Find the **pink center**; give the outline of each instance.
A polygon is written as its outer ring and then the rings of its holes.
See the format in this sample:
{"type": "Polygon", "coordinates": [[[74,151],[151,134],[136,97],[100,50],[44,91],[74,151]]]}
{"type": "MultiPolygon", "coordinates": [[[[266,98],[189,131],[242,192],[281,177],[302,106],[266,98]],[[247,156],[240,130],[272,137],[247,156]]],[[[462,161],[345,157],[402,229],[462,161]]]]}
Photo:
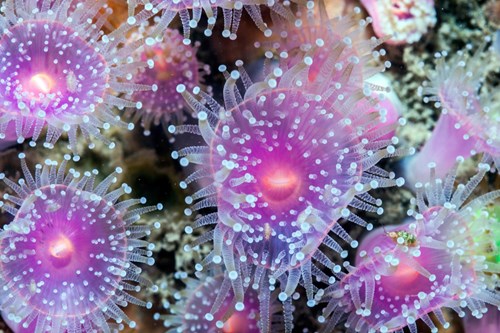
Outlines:
{"type": "Polygon", "coordinates": [[[290,198],[297,193],[300,188],[301,182],[296,172],[286,167],[278,167],[276,168],[271,168],[262,178],[261,183],[262,187],[261,190],[266,200],[267,201],[276,203],[285,201],[285,200],[290,198]]]}
{"type": "Polygon", "coordinates": [[[61,268],[67,266],[71,260],[72,256],[75,251],[75,249],[72,241],[63,234],[59,234],[48,242],[48,248],[47,248],[50,259],[54,267],[61,268]]]}
{"type": "Polygon", "coordinates": [[[55,85],[55,80],[47,74],[43,73],[39,73],[32,76],[29,81],[27,87],[28,87],[27,91],[36,97],[40,94],[46,94],[50,93],[53,89],[55,85]]]}

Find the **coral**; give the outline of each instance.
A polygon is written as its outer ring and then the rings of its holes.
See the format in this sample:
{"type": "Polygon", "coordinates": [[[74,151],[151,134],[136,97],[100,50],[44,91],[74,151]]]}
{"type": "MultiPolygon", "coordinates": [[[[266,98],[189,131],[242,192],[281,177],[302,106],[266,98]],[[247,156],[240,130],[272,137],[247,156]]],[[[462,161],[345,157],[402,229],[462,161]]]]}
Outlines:
{"type": "Polygon", "coordinates": [[[141,42],[135,43],[125,46],[127,34],[139,21],[131,19],[113,32],[105,36],[100,30],[112,11],[105,7],[105,1],[82,1],[77,4],[66,1],[61,2],[45,1],[35,10],[27,8],[34,2],[22,0],[10,0],[3,4],[0,19],[0,28],[3,33],[0,40],[0,52],[3,56],[0,60],[1,86],[0,103],[2,110],[0,125],[0,133],[4,134],[14,123],[18,142],[22,142],[25,138],[32,137],[31,145],[37,141],[43,128],[48,128],[44,145],[51,148],[63,133],[67,133],[71,150],[76,154],[77,130],[81,131],[85,138],[94,137],[107,143],[111,147],[115,146],[101,134],[101,130],[113,126],[132,127],[133,125],[122,122],[112,111],[112,107],[140,107],[140,103],[116,97],[118,93],[152,89],[150,85],[140,85],[133,82],[132,77],[135,72],[142,64],[130,61],[128,54],[142,46],[141,42]]]}
{"type": "MultiPolygon", "coordinates": [[[[183,281],[186,287],[182,290],[174,293],[175,304],[164,300],[163,307],[170,313],[166,315],[155,314],[155,319],[163,321],[164,326],[168,328],[167,332],[189,332],[198,333],[206,332],[213,333],[217,332],[228,333],[251,333],[280,332],[283,326],[277,313],[280,307],[275,305],[262,311],[260,310],[261,302],[259,296],[256,291],[250,289],[245,300],[245,310],[234,312],[234,297],[230,291],[231,283],[227,275],[222,273],[201,276],[195,279],[188,277],[186,273],[176,273],[177,277],[183,281]]],[[[269,293],[262,295],[260,297],[270,297],[269,293]]]]}
{"type": "MultiPolygon", "coordinates": [[[[194,47],[182,43],[183,38],[178,31],[167,28],[162,36],[161,40],[141,50],[139,57],[141,61],[149,61],[152,66],[144,69],[137,76],[137,83],[154,87],[152,90],[134,92],[131,99],[143,101],[141,110],[131,109],[135,114],[133,121],[136,122],[140,119],[141,124],[144,128],[144,134],[149,136],[151,124],[156,126],[161,123],[165,129],[172,123],[182,123],[185,117],[184,112],[186,105],[183,98],[176,91],[176,87],[181,83],[185,85],[191,90],[200,85],[203,75],[209,74],[209,68],[198,62],[196,55],[198,46],[194,47]]],[[[149,35],[146,29],[144,35],[149,35]]]]}
{"type": "Polygon", "coordinates": [[[404,44],[411,44],[419,41],[423,35],[427,33],[429,28],[432,28],[436,23],[436,13],[433,0],[361,0],[361,2],[373,19],[373,24],[375,33],[378,37],[389,36],[386,43],[395,45],[404,44]]]}
{"type": "Polygon", "coordinates": [[[119,201],[120,197],[130,193],[131,189],[125,184],[113,191],[107,190],[116,180],[116,175],[121,172],[120,168],[96,185],[97,171],[85,172],[82,177],[73,168],[66,173],[67,156],[58,168],[56,161],[45,160],[45,165],[37,165],[34,176],[29,170],[24,160],[25,155],[21,152],[20,157],[24,177],[16,183],[1,175],[2,179],[15,194],[4,194],[3,209],[14,216],[14,220],[5,226],[0,235],[0,256],[1,260],[0,279],[4,286],[0,292],[0,299],[3,315],[18,326],[16,332],[28,331],[45,332],[71,332],[80,331],[89,332],[98,329],[108,333],[111,329],[121,327],[123,321],[133,328],[137,325],[119,308],[131,303],[150,308],[153,304],[140,300],[127,292],[141,292],[141,285],[157,289],[149,280],[140,275],[142,270],[134,262],[153,265],[155,260],[151,257],[154,244],[141,239],[150,233],[150,227],[134,225],[142,214],[161,209],[161,205],[145,207],[135,206],[146,202],[144,198],[119,201]],[[107,319],[113,319],[119,325],[107,323],[107,319]]]}
{"type": "Polygon", "coordinates": [[[445,328],[449,327],[441,311],[443,307],[451,308],[461,316],[466,315],[462,308],[469,308],[473,316],[481,317],[487,303],[500,306],[500,297],[494,292],[495,286],[489,282],[491,274],[499,273],[499,265],[485,261],[483,242],[478,241],[478,235],[485,235],[481,228],[471,228],[471,219],[476,209],[499,201],[500,191],[491,192],[466,202],[478,184],[490,168],[488,164],[480,164],[478,173],[466,184],[462,184],[453,189],[456,173],[455,168],[443,179],[435,178],[435,169],[431,170],[431,181],[424,185],[417,183],[416,209],[408,212],[412,220],[402,225],[391,227],[390,232],[380,229],[361,242],[356,262],[357,267],[345,264],[349,274],[337,273],[338,281],[325,290],[325,298],[328,302],[320,321],[329,320],[322,331],[327,332],[348,314],[346,325],[350,330],[358,332],[403,332],[403,327],[408,326],[411,332],[417,332],[415,321],[421,318],[434,333],[438,331],[428,314],[433,313],[445,328]]]}
{"type": "Polygon", "coordinates": [[[425,81],[419,92],[424,98],[424,103],[433,102],[435,106],[441,109],[441,114],[431,136],[417,154],[405,161],[405,176],[411,185],[419,181],[425,181],[428,176],[425,169],[429,163],[436,164],[437,177],[442,177],[453,167],[458,157],[468,158],[478,153],[483,153],[498,166],[500,165],[500,117],[494,91],[484,96],[479,92],[485,75],[481,61],[483,46],[468,60],[464,52],[460,52],[449,61],[445,61],[446,52],[436,54],[437,59],[435,71],[429,73],[429,81],[425,81]],[[442,142],[447,142],[446,147],[442,146],[442,142]]]}

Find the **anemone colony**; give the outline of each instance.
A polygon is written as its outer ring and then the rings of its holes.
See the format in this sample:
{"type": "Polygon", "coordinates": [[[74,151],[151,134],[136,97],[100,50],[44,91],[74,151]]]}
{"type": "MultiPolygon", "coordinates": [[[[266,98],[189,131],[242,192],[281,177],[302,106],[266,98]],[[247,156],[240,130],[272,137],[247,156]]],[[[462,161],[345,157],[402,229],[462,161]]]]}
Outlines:
{"type": "Polygon", "coordinates": [[[435,129],[421,148],[398,133],[413,125],[407,103],[389,87],[401,87],[392,63],[411,44],[424,43],[422,36],[439,26],[433,1],[360,1],[370,17],[363,16],[363,9],[332,0],[3,0],[0,9],[0,132],[3,228],[0,232],[0,309],[4,322],[15,332],[115,332],[126,328],[158,332],[221,332],[225,333],[292,332],[435,332],[457,325],[452,316],[467,317],[467,330],[498,328],[500,256],[500,190],[494,186],[500,164],[500,101],[498,72],[485,65],[485,58],[498,65],[495,41],[489,35],[459,51],[434,52],[436,63],[418,61],[422,77],[417,86],[407,81],[409,94],[439,109],[435,129]],[[127,177],[148,195],[169,203],[168,211],[177,209],[169,192],[183,191],[182,218],[174,213],[157,220],[163,205],[145,206],[146,198],[131,199],[131,186],[115,184],[127,177]],[[21,168],[10,170],[7,156],[17,150],[21,168]],[[169,189],[155,177],[165,176],[180,189],[169,189]],[[115,170],[103,178],[97,168],[115,170]],[[159,162],[171,164],[165,173],[159,162]],[[140,133],[126,134],[138,125],[140,133]],[[187,173],[172,172],[180,165],[187,173]],[[252,41],[250,49],[239,40],[252,41]]]}

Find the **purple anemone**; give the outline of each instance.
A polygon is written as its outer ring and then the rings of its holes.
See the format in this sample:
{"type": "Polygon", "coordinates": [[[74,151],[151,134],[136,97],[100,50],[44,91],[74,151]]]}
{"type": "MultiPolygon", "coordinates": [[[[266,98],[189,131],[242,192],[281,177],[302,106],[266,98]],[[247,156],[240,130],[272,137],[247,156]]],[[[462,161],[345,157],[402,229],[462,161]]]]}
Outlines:
{"type": "MultiPolygon", "coordinates": [[[[186,202],[194,206],[185,213],[210,207],[217,207],[218,212],[202,216],[195,223],[195,228],[209,224],[217,225],[213,231],[200,237],[199,242],[213,240],[214,249],[201,265],[224,263],[233,284],[237,310],[243,310],[244,285],[253,279],[252,286],[261,290],[280,282],[282,292],[278,295],[281,301],[289,301],[299,282],[303,280],[310,306],[314,305],[312,275],[326,276],[311,262],[312,258],[331,269],[336,265],[318,249],[321,244],[343,254],[341,246],[329,235],[330,231],[355,247],[358,243],[348,235],[338,222],[341,218],[371,228],[368,224],[349,210],[348,206],[382,214],[381,201],[366,193],[372,188],[402,185],[404,181],[376,166],[381,159],[403,153],[391,145],[398,139],[386,140],[380,138],[393,129],[389,126],[372,131],[379,123],[376,115],[366,112],[372,105],[372,99],[365,97],[361,88],[351,94],[343,95],[339,84],[340,91],[333,91],[333,87],[319,85],[314,93],[309,84],[326,81],[330,71],[320,70],[315,81],[309,82],[309,72],[313,57],[306,56],[302,62],[285,71],[277,67],[264,81],[253,83],[244,69],[226,74],[227,80],[224,89],[224,107],[203,91],[193,95],[180,84],[179,89],[198,116],[199,126],[186,125],[176,127],[176,133],[188,132],[201,135],[207,145],[184,148],[172,154],[184,166],[193,163],[203,166],[181,183],[181,188],[204,177],[210,177],[213,183],[186,198],[186,202]],[[240,91],[236,86],[240,80],[246,90],[240,91]],[[248,263],[254,266],[249,270],[245,268],[248,263]]],[[[349,70],[342,78],[349,80],[349,70]]]]}
{"type": "Polygon", "coordinates": [[[441,310],[444,306],[453,310],[463,317],[465,313],[463,309],[469,309],[472,315],[479,318],[486,310],[486,303],[500,307],[500,297],[495,291],[491,275],[499,272],[498,265],[487,261],[479,237],[484,237],[480,229],[471,227],[471,220],[477,209],[500,199],[500,191],[494,191],[467,201],[478,184],[490,168],[488,164],[480,164],[480,171],[465,184],[459,184],[454,191],[456,168],[443,179],[435,178],[435,169],[431,171],[431,181],[424,185],[417,183],[416,210],[409,210],[412,220],[402,225],[392,226],[390,230],[380,229],[375,231],[360,243],[355,267],[346,262],[347,274],[339,272],[335,276],[339,279],[326,289],[324,298],[328,303],[319,321],[327,321],[322,332],[329,332],[341,321],[347,318],[345,326],[354,332],[402,332],[407,325],[411,333],[417,332],[416,320],[421,319],[434,332],[439,332],[430,316],[432,312],[445,329],[451,325],[445,320],[441,310]]]}
{"type": "Polygon", "coordinates": [[[176,88],[181,83],[185,85],[191,90],[200,85],[202,80],[202,76],[209,73],[209,67],[201,64],[196,58],[197,47],[183,44],[183,37],[178,31],[167,28],[163,35],[161,40],[150,46],[146,45],[139,55],[140,61],[149,61],[152,66],[141,70],[136,79],[137,83],[154,87],[152,90],[138,91],[133,94],[133,99],[142,101],[142,108],[138,110],[133,108],[130,113],[136,112],[133,118],[134,122],[140,120],[145,135],[149,135],[151,126],[162,124],[166,130],[171,123],[183,123],[185,118],[184,111],[187,107],[187,104],[181,95],[177,93],[176,88]]]}
{"type": "Polygon", "coordinates": [[[142,42],[126,44],[127,33],[141,22],[133,16],[118,29],[108,34],[104,34],[101,29],[112,12],[104,0],[83,0],[76,4],[71,1],[44,1],[35,9],[27,7],[33,3],[23,0],[13,0],[6,3],[0,17],[0,52],[2,56],[0,60],[0,107],[2,111],[0,117],[0,134],[4,136],[6,132],[14,123],[18,143],[32,136],[32,146],[38,140],[43,128],[47,129],[45,146],[52,147],[63,133],[68,134],[70,150],[77,152],[77,131],[81,132],[85,138],[94,137],[113,147],[115,144],[101,134],[101,129],[108,129],[111,125],[132,128],[133,124],[124,123],[111,110],[115,107],[140,107],[141,103],[117,97],[120,93],[151,89],[151,85],[140,85],[133,82],[133,74],[145,64],[133,61],[128,56],[134,51],[142,46],[142,42]]]}
{"type": "MultiPolygon", "coordinates": [[[[397,125],[402,107],[397,97],[390,89],[391,83],[381,72],[390,67],[390,62],[381,59],[387,52],[380,47],[386,39],[366,38],[366,28],[371,22],[371,18],[359,19],[361,10],[356,6],[351,14],[330,19],[321,0],[318,4],[309,6],[304,10],[298,11],[299,19],[294,22],[278,20],[275,28],[279,33],[280,38],[276,41],[256,43],[256,47],[264,46],[268,58],[273,54],[279,58],[279,65],[283,70],[290,68],[299,63],[314,50],[308,78],[310,91],[325,90],[325,86],[330,86],[330,94],[336,97],[340,95],[354,95],[362,88],[363,92],[379,102],[374,104],[372,108],[366,110],[380,115],[380,126],[373,127],[374,131],[389,125],[397,125]],[[318,79],[321,70],[329,73],[322,73],[318,79]]],[[[392,131],[386,135],[387,140],[392,138],[396,132],[392,131]]],[[[271,70],[276,66],[270,65],[271,70]]]]}
{"type": "Polygon", "coordinates": [[[419,41],[437,22],[434,0],[361,0],[361,2],[373,19],[373,25],[375,34],[380,37],[388,36],[387,43],[393,45],[411,44],[419,41]]]}
{"type": "Polygon", "coordinates": [[[208,276],[201,274],[199,279],[188,278],[186,273],[177,273],[177,277],[181,277],[186,287],[182,290],[174,293],[175,303],[164,302],[164,308],[170,313],[166,315],[155,314],[155,318],[163,321],[164,326],[168,328],[168,332],[217,333],[258,333],[281,332],[283,328],[282,318],[279,313],[281,308],[276,302],[270,307],[261,311],[261,298],[270,297],[270,292],[260,295],[253,289],[248,290],[244,303],[245,307],[243,311],[234,311],[234,294],[230,291],[231,283],[227,274],[219,273],[208,276]]]}
{"type": "MultiPolygon", "coordinates": [[[[405,176],[411,185],[419,181],[424,182],[428,180],[428,165],[431,163],[436,165],[436,172],[438,177],[442,177],[453,167],[458,157],[468,158],[476,154],[483,154],[487,160],[492,161],[499,169],[500,165],[500,114],[498,105],[500,96],[495,92],[481,91],[482,83],[486,74],[482,56],[484,48],[483,44],[472,57],[468,58],[465,52],[461,51],[453,58],[446,61],[447,52],[436,53],[436,69],[429,74],[429,81],[425,82],[419,93],[424,96],[424,102],[433,102],[435,107],[441,108],[441,114],[429,139],[417,154],[404,161],[405,176]]],[[[469,44],[468,49],[473,48],[469,44]]]]}
{"type": "Polygon", "coordinates": [[[0,277],[3,287],[0,291],[0,302],[3,316],[16,327],[11,327],[17,332],[92,332],[97,329],[108,333],[114,328],[121,328],[123,321],[133,328],[137,325],[120,309],[130,303],[150,308],[152,304],[139,299],[128,293],[140,291],[142,285],[157,290],[156,286],[140,274],[142,270],[134,262],[150,265],[155,264],[152,257],[153,244],[141,239],[150,233],[150,228],[144,225],[138,226],[134,224],[142,214],[158,209],[162,206],[136,207],[146,202],[144,198],[119,201],[120,197],[132,191],[126,184],[112,191],[107,190],[116,181],[120,168],[96,185],[97,171],[85,172],[82,177],[73,168],[66,173],[67,156],[58,168],[56,162],[47,160],[44,165],[37,165],[33,176],[24,160],[24,154],[20,154],[24,177],[16,183],[7,178],[2,173],[0,177],[15,194],[4,194],[3,209],[15,217],[13,221],[6,225],[0,233],[0,277]],[[109,318],[118,324],[107,323],[109,318]]]}

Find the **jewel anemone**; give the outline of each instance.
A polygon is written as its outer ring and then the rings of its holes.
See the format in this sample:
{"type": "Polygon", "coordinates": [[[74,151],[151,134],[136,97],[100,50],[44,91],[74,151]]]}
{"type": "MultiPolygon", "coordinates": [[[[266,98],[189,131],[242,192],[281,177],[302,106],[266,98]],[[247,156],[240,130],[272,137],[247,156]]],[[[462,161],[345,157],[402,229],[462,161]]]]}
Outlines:
{"type": "Polygon", "coordinates": [[[70,149],[76,154],[79,130],[86,139],[93,137],[112,147],[114,143],[101,134],[101,130],[116,126],[132,129],[133,125],[122,122],[112,108],[139,107],[142,103],[121,98],[119,94],[151,89],[151,85],[141,85],[134,82],[134,74],[143,64],[133,60],[129,55],[144,44],[140,42],[125,45],[128,32],[139,24],[140,20],[133,17],[109,34],[103,33],[102,29],[112,12],[104,0],[83,0],[76,3],[70,0],[58,1],[44,1],[32,8],[33,1],[10,0],[3,3],[0,18],[0,52],[2,56],[0,60],[0,137],[4,137],[7,130],[15,125],[17,141],[22,142],[31,136],[31,146],[39,140],[42,130],[46,128],[45,146],[51,148],[63,133],[68,135],[70,149]]]}
{"type": "MultiPolygon", "coordinates": [[[[144,68],[138,73],[136,81],[140,84],[152,86],[153,90],[137,91],[131,96],[135,99],[143,101],[141,109],[129,108],[129,115],[135,113],[133,117],[134,122],[140,121],[145,135],[149,135],[151,126],[163,124],[165,131],[172,122],[176,124],[183,123],[186,117],[184,113],[187,105],[182,96],[177,93],[176,88],[181,83],[185,85],[191,90],[201,85],[203,76],[210,73],[209,67],[200,63],[196,56],[198,46],[185,45],[181,34],[176,30],[167,28],[161,38],[152,45],[145,46],[138,55],[141,61],[149,61],[151,67],[144,68]]],[[[147,36],[149,28],[143,32],[147,36]]]]}
{"type": "Polygon", "coordinates": [[[373,20],[374,33],[379,37],[388,36],[387,43],[393,45],[397,45],[412,44],[417,42],[434,27],[437,21],[434,0],[407,0],[403,1],[395,0],[361,0],[362,5],[364,6],[373,20]]]}
{"type": "MultiPolygon", "coordinates": [[[[493,56],[493,50],[486,50],[483,43],[472,56],[467,56],[467,50],[472,49],[472,45],[468,45],[466,51],[461,51],[447,59],[448,52],[437,53],[435,69],[428,74],[429,80],[424,82],[419,92],[423,97],[425,103],[433,103],[435,107],[440,109],[441,113],[430,137],[417,154],[403,161],[403,168],[409,184],[428,181],[428,165],[432,162],[436,167],[437,177],[444,177],[451,169],[460,157],[467,159],[477,154],[482,154],[486,161],[492,161],[498,169],[500,165],[500,115],[499,111],[500,95],[494,91],[489,91],[483,84],[486,74],[486,68],[482,58],[485,54],[493,56]],[[447,142],[446,149],[441,149],[443,142],[447,142]]],[[[485,44],[489,41],[487,36],[485,44]]]]}
{"type": "Polygon", "coordinates": [[[130,293],[140,292],[143,286],[156,290],[156,286],[141,274],[142,269],[134,263],[153,265],[152,251],[155,245],[142,239],[151,232],[147,225],[135,225],[141,214],[160,209],[162,205],[138,207],[145,203],[145,198],[119,201],[120,197],[131,193],[130,187],[125,184],[111,192],[107,189],[116,182],[120,168],[97,184],[98,171],[86,172],[82,175],[73,169],[66,173],[66,166],[69,156],[57,167],[57,162],[46,160],[44,165],[36,165],[34,176],[30,171],[21,152],[21,164],[24,176],[17,183],[0,174],[1,178],[13,194],[4,194],[1,207],[15,218],[4,226],[0,234],[0,280],[3,286],[0,290],[0,301],[3,317],[10,322],[16,332],[92,332],[96,330],[107,332],[123,327],[122,321],[132,328],[137,325],[121,309],[130,303],[151,308],[152,304],[139,299],[130,293]]]}
{"type": "MultiPolygon", "coordinates": [[[[360,19],[361,8],[355,7],[352,13],[334,18],[329,17],[323,1],[319,1],[316,5],[314,3],[297,12],[298,18],[293,22],[278,19],[274,29],[279,33],[275,41],[256,43],[256,47],[265,47],[267,60],[277,57],[280,68],[285,69],[290,68],[299,63],[314,49],[316,49],[309,72],[309,87],[312,91],[325,90],[325,86],[330,85],[332,97],[354,95],[361,87],[366,95],[371,92],[370,97],[379,101],[374,106],[366,111],[380,114],[380,126],[376,126],[373,130],[390,125],[397,124],[402,112],[402,105],[390,87],[390,80],[381,73],[392,64],[388,61],[382,61],[387,52],[381,46],[388,38],[366,37],[368,26],[373,22],[370,17],[360,19]],[[320,70],[325,71],[317,78],[320,70]]],[[[395,135],[394,130],[385,137],[389,139],[395,135]]],[[[271,63],[268,68],[274,67],[271,63]]]]}
{"type": "Polygon", "coordinates": [[[261,298],[270,299],[270,293],[258,295],[256,290],[249,289],[244,303],[245,307],[243,311],[234,311],[234,296],[231,291],[231,282],[227,274],[220,273],[208,275],[198,274],[200,278],[189,278],[186,273],[177,273],[176,275],[185,284],[185,288],[173,294],[174,302],[165,301],[163,305],[168,314],[164,315],[155,314],[155,319],[162,320],[169,333],[181,332],[204,333],[258,333],[281,332],[283,327],[282,318],[279,313],[281,306],[275,303],[269,308],[261,310],[261,298]]]}
{"type": "Polygon", "coordinates": [[[346,327],[356,332],[404,332],[405,326],[413,333],[418,332],[416,321],[420,318],[434,332],[439,332],[430,314],[445,328],[451,327],[443,315],[442,308],[449,308],[463,318],[468,310],[474,317],[481,318],[488,304],[500,307],[500,297],[491,282],[491,275],[500,272],[498,264],[488,260],[484,254],[484,242],[477,239],[485,233],[479,228],[471,228],[476,222],[471,221],[477,209],[498,201],[500,197],[500,191],[494,191],[467,201],[491,166],[481,163],[478,173],[465,184],[459,184],[455,189],[456,167],[443,179],[435,177],[435,169],[431,170],[430,183],[417,183],[416,198],[412,201],[418,209],[409,211],[412,220],[401,225],[392,226],[389,232],[384,229],[375,230],[360,243],[355,266],[345,263],[348,273],[338,272],[335,281],[326,289],[323,297],[327,304],[319,321],[326,322],[321,332],[329,332],[343,320],[346,327]]]}
{"type": "MultiPolygon", "coordinates": [[[[372,188],[401,185],[405,182],[375,165],[384,158],[405,153],[393,147],[398,138],[379,139],[393,129],[389,125],[376,131],[370,130],[379,124],[377,116],[366,112],[375,103],[360,90],[344,95],[339,90],[332,99],[332,87],[317,85],[321,88],[312,93],[309,84],[309,72],[313,57],[306,56],[302,62],[285,71],[277,68],[263,81],[253,83],[243,68],[225,74],[227,78],[223,91],[224,101],[223,106],[201,90],[192,95],[182,84],[178,88],[197,115],[198,126],[187,125],[175,127],[176,134],[186,133],[199,134],[207,145],[189,147],[173,152],[172,157],[180,159],[180,165],[199,164],[200,168],[179,185],[183,188],[207,176],[213,182],[185,199],[192,207],[186,214],[212,207],[218,212],[203,214],[187,232],[205,225],[215,225],[214,229],[199,238],[199,242],[213,241],[214,249],[197,268],[201,269],[206,265],[224,263],[232,282],[237,310],[243,310],[244,284],[260,290],[271,287],[279,283],[281,287],[280,300],[287,303],[301,280],[306,288],[309,306],[314,305],[312,275],[320,280],[325,277],[311,259],[331,269],[336,265],[318,248],[322,245],[344,255],[345,251],[329,233],[335,234],[355,248],[357,244],[338,222],[342,219],[370,228],[369,224],[347,209],[351,207],[382,214],[381,201],[367,193],[372,188]],[[245,90],[237,88],[239,82],[245,90]],[[245,269],[249,262],[252,269],[245,269]]],[[[321,70],[316,77],[318,81],[326,81],[330,72],[321,70]]],[[[291,315],[291,306],[286,306],[284,317],[291,315]]],[[[291,322],[285,321],[287,331],[291,331],[291,322]]],[[[343,78],[349,79],[347,72],[343,78]]]]}

